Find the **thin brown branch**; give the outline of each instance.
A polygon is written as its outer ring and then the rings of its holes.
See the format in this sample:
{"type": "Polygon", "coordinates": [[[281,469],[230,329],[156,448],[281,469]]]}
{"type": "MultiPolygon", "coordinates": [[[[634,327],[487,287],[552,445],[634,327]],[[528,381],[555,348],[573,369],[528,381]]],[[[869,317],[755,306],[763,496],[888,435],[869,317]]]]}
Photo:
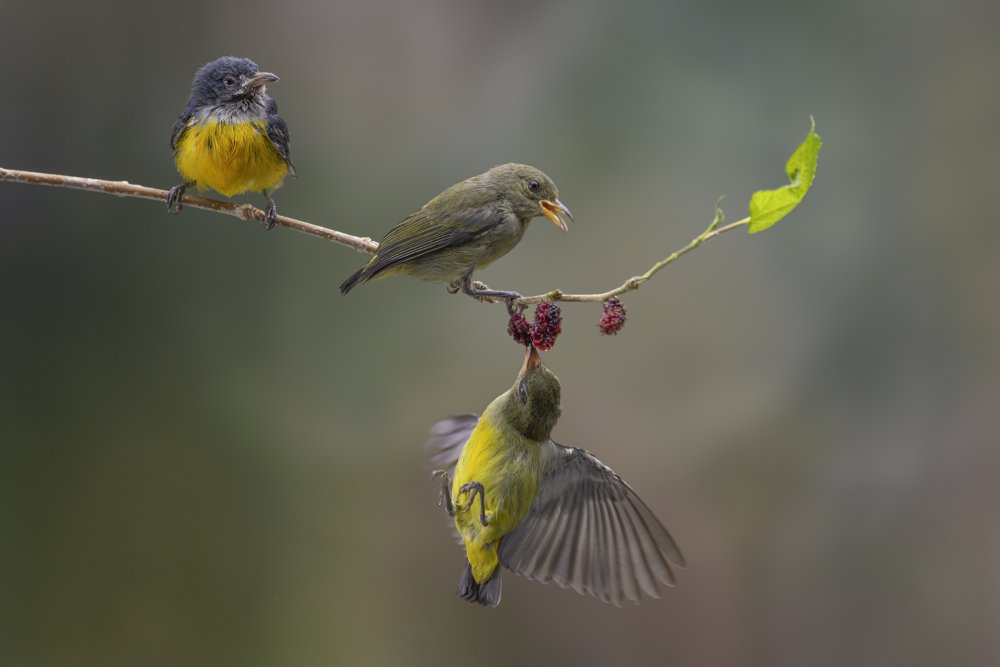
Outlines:
{"type": "MultiPolygon", "coordinates": [[[[723,213],[717,206],[715,218],[705,230],[688,244],[657,263],[644,273],[628,279],[621,285],[606,292],[594,294],[567,294],[558,289],[544,294],[522,297],[514,301],[514,305],[526,305],[538,303],[544,300],[572,302],[602,302],[608,299],[637,289],[662,269],[708,240],[729,231],[749,225],[750,217],[722,226],[723,213]]],[[[124,197],[166,201],[167,191],[133,184],[123,181],[112,181],[0,168],[0,181],[5,181],[82,190],[124,197]]],[[[374,254],[378,248],[378,243],[367,237],[358,237],[281,215],[276,218],[276,224],[336,243],[363,253],[374,254]]],[[[185,195],[182,205],[226,214],[245,220],[263,221],[264,211],[247,204],[235,204],[202,197],[185,195]]]]}
{"type": "MultiPolygon", "coordinates": [[[[123,181],[112,181],[0,168],[0,181],[5,181],[82,190],[124,197],[166,201],[167,191],[133,184],[123,181]]],[[[337,243],[363,253],[375,254],[379,244],[369,238],[358,237],[285,216],[277,216],[276,224],[307,234],[337,243]]],[[[184,195],[183,206],[224,213],[244,220],[262,221],[265,215],[263,211],[248,204],[237,204],[196,196],[184,195]]]]}

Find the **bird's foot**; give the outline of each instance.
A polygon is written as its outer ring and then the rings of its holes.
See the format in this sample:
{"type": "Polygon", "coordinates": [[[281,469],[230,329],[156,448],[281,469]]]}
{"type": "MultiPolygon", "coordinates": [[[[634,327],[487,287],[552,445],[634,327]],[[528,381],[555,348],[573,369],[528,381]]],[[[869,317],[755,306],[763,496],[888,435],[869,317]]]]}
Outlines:
{"type": "Polygon", "coordinates": [[[480,521],[483,527],[489,526],[489,521],[493,516],[487,516],[485,509],[485,491],[484,486],[481,482],[471,481],[461,486],[458,493],[470,493],[464,509],[466,511],[471,508],[478,493],[480,501],[480,521]]]}
{"type": "Polygon", "coordinates": [[[455,508],[452,501],[450,493],[451,482],[447,470],[442,469],[433,471],[432,476],[442,478],[442,486],[440,492],[440,496],[438,504],[439,507],[444,506],[449,516],[453,517],[455,513],[455,508]]]}
{"type": "Polygon", "coordinates": [[[186,182],[175,186],[169,190],[166,199],[166,204],[168,212],[172,214],[178,214],[182,209],[182,205],[181,201],[187,187],[193,183],[189,182],[186,182]]]}
{"type": "Polygon", "coordinates": [[[488,285],[481,281],[476,280],[471,283],[472,291],[479,294],[470,294],[477,300],[484,303],[498,303],[501,299],[483,294],[483,292],[493,292],[488,285]]]}
{"type": "Polygon", "coordinates": [[[508,310],[510,310],[510,302],[521,297],[520,293],[514,291],[498,290],[494,290],[484,283],[480,281],[474,281],[467,279],[461,284],[461,288],[464,293],[482,302],[489,303],[495,303],[503,301],[508,302],[508,310]]]}
{"type": "Polygon", "coordinates": [[[498,299],[494,297],[482,295],[471,295],[474,299],[482,303],[486,303],[493,304],[498,302],[498,299]]]}
{"type": "Polygon", "coordinates": [[[273,199],[269,195],[267,196],[268,204],[265,210],[265,217],[261,223],[265,230],[270,231],[275,226],[277,215],[276,205],[273,199]]]}

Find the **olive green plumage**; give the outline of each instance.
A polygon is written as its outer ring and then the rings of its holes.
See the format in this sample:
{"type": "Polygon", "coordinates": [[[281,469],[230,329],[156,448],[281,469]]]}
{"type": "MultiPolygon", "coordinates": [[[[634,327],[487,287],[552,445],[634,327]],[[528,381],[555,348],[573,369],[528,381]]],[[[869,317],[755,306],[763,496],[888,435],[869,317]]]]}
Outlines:
{"type": "Polygon", "coordinates": [[[378,251],[368,264],[344,281],[339,290],[345,295],[360,282],[402,273],[430,281],[446,282],[468,293],[481,296],[503,296],[509,298],[510,294],[474,289],[470,278],[474,270],[489,265],[513,249],[522,238],[530,221],[540,215],[545,215],[563,230],[568,229],[564,218],[572,219],[571,212],[559,201],[556,187],[550,178],[535,167],[511,163],[502,165],[449,187],[388,232],[380,243],[378,251]]]}

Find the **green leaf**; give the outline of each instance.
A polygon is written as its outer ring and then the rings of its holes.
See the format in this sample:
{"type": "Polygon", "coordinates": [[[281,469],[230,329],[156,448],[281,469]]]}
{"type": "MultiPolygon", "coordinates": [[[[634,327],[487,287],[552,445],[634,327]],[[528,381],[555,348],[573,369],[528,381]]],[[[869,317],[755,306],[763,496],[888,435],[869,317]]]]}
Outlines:
{"type": "Polygon", "coordinates": [[[750,214],[749,233],[755,233],[769,228],[788,214],[801,202],[814,180],[819,152],[823,142],[815,132],[815,120],[811,118],[812,126],[804,142],[800,144],[787,162],[785,170],[790,180],[790,184],[775,189],[755,192],[752,196],[749,207],[750,214]]]}

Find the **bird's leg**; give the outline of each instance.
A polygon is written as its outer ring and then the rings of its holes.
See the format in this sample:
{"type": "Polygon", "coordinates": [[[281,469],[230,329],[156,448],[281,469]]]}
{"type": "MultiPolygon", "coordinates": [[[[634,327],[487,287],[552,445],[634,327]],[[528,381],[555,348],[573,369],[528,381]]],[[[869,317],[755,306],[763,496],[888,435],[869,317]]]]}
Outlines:
{"type": "Polygon", "coordinates": [[[447,470],[433,470],[433,476],[442,478],[442,486],[440,492],[440,498],[438,504],[439,507],[444,505],[449,517],[453,517],[455,513],[455,509],[451,497],[450,492],[451,482],[447,470]]]}
{"type": "Polygon", "coordinates": [[[481,523],[484,527],[489,525],[487,515],[485,509],[485,494],[484,485],[479,482],[472,481],[465,484],[459,489],[459,493],[469,493],[469,497],[465,509],[468,510],[473,504],[477,494],[479,495],[480,503],[480,519],[481,523]]]}
{"type": "Polygon", "coordinates": [[[194,185],[194,181],[190,182],[185,182],[175,186],[168,191],[166,202],[168,212],[175,214],[179,213],[182,208],[181,200],[188,186],[194,185]]]}
{"type": "Polygon", "coordinates": [[[497,300],[504,300],[509,302],[521,297],[521,294],[513,291],[493,290],[484,284],[478,281],[473,282],[471,278],[471,271],[460,280],[460,288],[462,292],[466,294],[482,301],[493,302],[497,300]]]}
{"type": "Polygon", "coordinates": [[[268,203],[268,204],[265,210],[265,217],[261,224],[268,231],[274,227],[277,215],[276,205],[270,193],[266,189],[263,193],[268,203]]]}

